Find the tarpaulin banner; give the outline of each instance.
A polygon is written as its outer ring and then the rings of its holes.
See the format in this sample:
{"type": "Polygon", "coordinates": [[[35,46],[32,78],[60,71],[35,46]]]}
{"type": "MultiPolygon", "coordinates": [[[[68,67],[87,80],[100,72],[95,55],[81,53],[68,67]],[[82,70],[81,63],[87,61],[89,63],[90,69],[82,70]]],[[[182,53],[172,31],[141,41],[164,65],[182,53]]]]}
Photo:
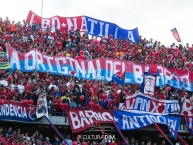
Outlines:
{"type": "Polygon", "coordinates": [[[67,115],[69,123],[71,127],[73,133],[79,132],[87,129],[92,126],[97,124],[98,123],[113,123],[114,121],[113,117],[112,112],[109,111],[104,109],[99,109],[101,110],[95,109],[91,110],[81,109],[77,108],[79,109],[73,109],[67,110],[65,111],[67,115]]]}
{"type": "Polygon", "coordinates": [[[0,106],[0,120],[10,121],[27,122],[34,122],[36,120],[36,116],[35,114],[36,108],[25,104],[20,102],[11,101],[5,100],[3,105],[2,103],[0,106]]]}
{"type": "MultiPolygon", "coordinates": [[[[120,130],[132,130],[142,128],[146,126],[150,125],[154,123],[167,125],[173,130],[177,133],[180,125],[181,118],[179,117],[173,117],[161,115],[156,115],[145,113],[144,114],[134,113],[119,110],[115,110],[114,113],[114,118],[117,125],[120,130]]],[[[176,137],[175,133],[170,130],[171,133],[174,138],[176,138],[176,137]]]]}
{"type": "Polygon", "coordinates": [[[42,18],[33,12],[31,11],[29,11],[26,21],[28,23],[31,25],[32,25],[35,20],[36,24],[41,24],[42,28],[45,29],[48,27],[52,29],[57,29],[63,31],[65,27],[68,30],[70,30],[73,25],[75,29],[79,29],[81,31],[86,30],[87,33],[98,37],[103,37],[108,38],[111,34],[116,38],[117,38],[121,37],[123,40],[128,39],[132,42],[139,42],[139,37],[138,28],[132,29],[133,30],[128,30],[124,29],[113,23],[103,21],[86,16],[68,17],[55,16],[50,18],[42,18]]]}
{"type": "MultiPolygon", "coordinates": [[[[76,71],[74,77],[83,79],[88,80],[102,80],[107,82],[111,81],[114,74],[120,73],[124,73],[125,79],[124,77],[125,84],[141,84],[143,81],[143,73],[148,70],[150,66],[148,66],[131,62],[119,60],[115,60],[107,58],[98,58],[90,60],[82,60],[69,57],[51,56],[45,55],[36,49],[34,49],[26,53],[22,53],[17,51],[7,43],[7,54],[10,60],[10,66],[12,70],[20,70],[24,72],[32,72],[36,71],[41,72],[49,72],[53,74],[57,74],[61,75],[70,76],[72,70],[76,71]]],[[[168,69],[162,66],[157,66],[160,76],[156,76],[156,86],[161,87],[166,84],[178,89],[184,89],[192,92],[193,90],[192,83],[190,82],[190,78],[189,74],[176,75],[168,70],[168,69]]]]}
{"type": "Polygon", "coordinates": [[[159,100],[149,96],[145,95],[142,93],[138,92],[131,96],[128,96],[125,101],[125,103],[121,103],[119,106],[119,108],[120,110],[129,111],[144,113],[160,114],[162,115],[175,114],[179,114],[180,110],[180,106],[178,100],[159,100]]]}

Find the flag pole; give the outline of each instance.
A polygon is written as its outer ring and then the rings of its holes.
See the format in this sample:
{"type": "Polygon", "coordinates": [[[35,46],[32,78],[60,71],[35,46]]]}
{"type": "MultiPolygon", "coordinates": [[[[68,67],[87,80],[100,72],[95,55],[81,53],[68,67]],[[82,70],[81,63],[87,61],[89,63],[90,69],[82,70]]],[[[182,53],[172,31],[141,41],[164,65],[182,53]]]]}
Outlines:
{"type": "Polygon", "coordinates": [[[3,145],[8,145],[8,143],[4,140],[2,136],[0,136],[0,140],[3,145]]]}
{"type": "Polygon", "coordinates": [[[66,140],[58,130],[51,122],[47,116],[45,114],[44,117],[48,122],[50,125],[61,139],[68,145],[69,145],[67,141],[66,140]]]}
{"type": "MultiPolygon", "coordinates": [[[[193,145],[193,137],[192,128],[191,130],[191,141],[193,145]]],[[[193,119],[192,122],[193,124],[193,119]]]]}
{"type": "Polygon", "coordinates": [[[42,0],[41,5],[41,19],[43,15],[43,0],[42,0]]]}
{"type": "Polygon", "coordinates": [[[114,121],[114,125],[119,134],[125,143],[127,145],[129,145],[127,141],[121,131],[118,127],[114,121]]]}
{"type": "Polygon", "coordinates": [[[97,122],[96,123],[100,130],[102,134],[103,138],[102,142],[100,143],[103,144],[104,144],[105,138],[105,133],[102,128],[100,124],[97,122]]]}
{"type": "Polygon", "coordinates": [[[168,127],[176,136],[177,134],[177,137],[185,144],[183,145],[188,145],[178,134],[177,132],[173,130],[169,125],[168,127]]]}
{"type": "Polygon", "coordinates": [[[170,145],[174,145],[173,144],[170,140],[166,135],[156,123],[154,123],[154,125],[157,129],[164,137],[168,142],[170,145]]]}

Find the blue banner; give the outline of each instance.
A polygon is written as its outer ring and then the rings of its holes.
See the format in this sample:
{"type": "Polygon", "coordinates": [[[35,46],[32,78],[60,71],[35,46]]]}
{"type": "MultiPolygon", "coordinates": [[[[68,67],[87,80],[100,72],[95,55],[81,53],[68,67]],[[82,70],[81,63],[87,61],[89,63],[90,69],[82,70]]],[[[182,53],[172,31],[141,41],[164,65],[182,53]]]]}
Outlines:
{"type": "Polygon", "coordinates": [[[125,84],[125,73],[117,73],[119,74],[114,74],[112,77],[112,81],[113,81],[118,84],[124,86],[125,84]]]}
{"type": "Polygon", "coordinates": [[[25,105],[25,103],[12,101],[5,100],[3,104],[0,105],[0,120],[10,121],[23,122],[32,122],[37,121],[37,118],[35,113],[36,109],[36,108],[31,106],[26,103],[25,105]]]}
{"type": "MultiPolygon", "coordinates": [[[[132,130],[142,128],[146,126],[148,126],[154,123],[167,125],[177,133],[180,125],[181,118],[179,117],[173,117],[161,115],[155,115],[146,113],[142,114],[136,113],[131,113],[129,112],[116,110],[115,112],[114,110],[114,118],[119,129],[124,130],[132,130]]],[[[170,132],[175,139],[177,138],[177,137],[173,131],[169,129],[170,132]]]]}
{"type": "Polygon", "coordinates": [[[132,29],[133,30],[128,30],[124,29],[113,23],[103,21],[86,16],[85,17],[86,21],[87,33],[91,35],[93,35],[99,37],[103,37],[108,38],[110,34],[111,35],[112,35],[117,39],[121,38],[122,40],[129,39],[131,43],[132,42],[139,42],[139,37],[138,28],[132,29]]]}

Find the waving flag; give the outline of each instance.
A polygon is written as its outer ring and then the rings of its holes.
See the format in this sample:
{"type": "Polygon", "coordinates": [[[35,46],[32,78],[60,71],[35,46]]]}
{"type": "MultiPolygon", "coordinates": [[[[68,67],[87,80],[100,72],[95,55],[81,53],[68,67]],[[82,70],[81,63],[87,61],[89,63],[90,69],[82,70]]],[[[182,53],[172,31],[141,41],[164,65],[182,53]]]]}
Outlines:
{"type": "Polygon", "coordinates": [[[125,73],[118,72],[118,73],[113,75],[112,78],[113,81],[118,84],[123,86],[125,83],[124,84],[125,80],[125,73]]]}
{"type": "Polygon", "coordinates": [[[171,31],[174,37],[177,41],[177,42],[181,42],[181,41],[180,37],[176,28],[172,28],[174,29],[171,29],[171,31]]]}

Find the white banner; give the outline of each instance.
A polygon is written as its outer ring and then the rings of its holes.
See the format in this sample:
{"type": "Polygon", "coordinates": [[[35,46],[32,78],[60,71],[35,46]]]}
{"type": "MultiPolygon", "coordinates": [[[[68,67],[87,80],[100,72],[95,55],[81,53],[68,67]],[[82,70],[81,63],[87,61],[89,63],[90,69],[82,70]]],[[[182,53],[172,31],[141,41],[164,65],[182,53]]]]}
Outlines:
{"type": "Polygon", "coordinates": [[[159,100],[139,92],[140,93],[135,93],[135,94],[126,98],[125,103],[120,103],[119,106],[119,110],[127,111],[137,113],[148,113],[160,115],[177,114],[179,114],[180,110],[180,106],[178,100],[159,100]]]}
{"type": "Polygon", "coordinates": [[[191,99],[182,99],[182,108],[181,115],[188,116],[192,117],[193,115],[193,102],[191,100],[193,99],[189,100],[191,99]]]}
{"type": "Polygon", "coordinates": [[[155,77],[151,75],[146,75],[144,81],[144,94],[152,96],[153,95],[154,95],[155,81],[156,77],[155,77]]]}
{"type": "Polygon", "coordinates": [[[48,113],[48,109],[46,95],[47,94],[41,93],[38,98],[37,105],[36,114],[37,118],[40,118],[44,116],[44,115],[48,117],[49,117],[48,113]]]}

